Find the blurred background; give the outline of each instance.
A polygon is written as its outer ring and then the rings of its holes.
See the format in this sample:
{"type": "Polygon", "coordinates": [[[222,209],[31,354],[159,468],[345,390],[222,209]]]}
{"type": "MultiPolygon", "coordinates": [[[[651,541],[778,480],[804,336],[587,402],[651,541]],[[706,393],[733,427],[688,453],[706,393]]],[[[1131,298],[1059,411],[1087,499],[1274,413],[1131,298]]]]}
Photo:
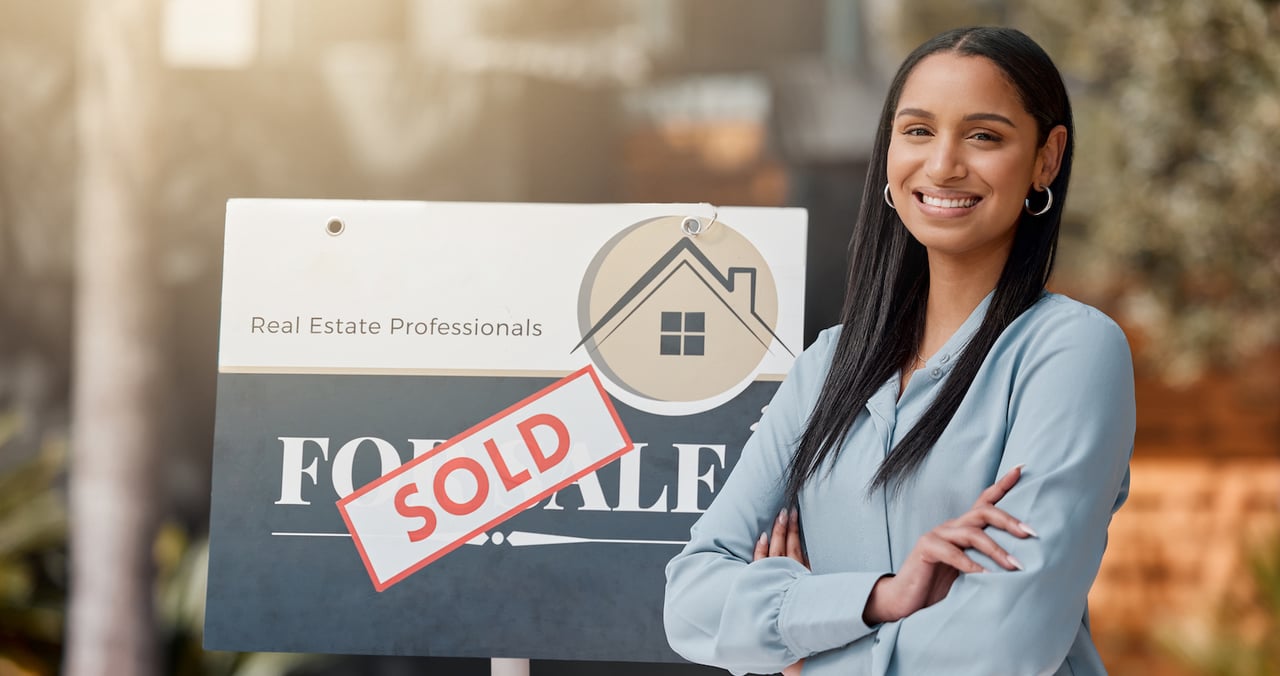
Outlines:
{"type": "MultiPolygon", "coordinates": [[[[1077,112],[1077,163],[1053,288],[1104,309],[1126,328],[1137,358],[1139,421],[1130,500],[1111,525],[1109,549],[1090,598],[1095,641],[1116,674],[1280,674],[1280,105],[1280,4],[1273,0],[787,0],[94,0],[0,0],[0,674],[331,674],[488,673],[485,661],[213,653],[200,650],[217,352],[222,225],[228,197],[265,197],[564,202],[707,202],[723,205],[803,205],[811,215],[806,337],[837,321],[849,227],[858,206],[875,120],[894,68],[912,47],[940,30],[979,22],[1017,26],[1042,43],[1064,71],[1077,112]]],[[[599,665],[534,662],[533,674],[599,673],[599,665]]]]}

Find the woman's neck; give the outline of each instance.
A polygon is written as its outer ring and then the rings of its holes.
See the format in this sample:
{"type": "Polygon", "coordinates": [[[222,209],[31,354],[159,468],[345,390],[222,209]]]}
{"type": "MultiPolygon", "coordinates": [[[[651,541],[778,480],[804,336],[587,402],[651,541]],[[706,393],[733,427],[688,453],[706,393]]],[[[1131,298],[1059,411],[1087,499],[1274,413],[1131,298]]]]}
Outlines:
{"type": "Polygon", "coordinates": [[[981,260],[958,260],[942,256],[929,256],[929,288],[926,302],[924,334],[919,349],[919,357],[927,360],[954,334],[986,296],[994,289],[998,281],[1008,254],[1007,248],[1002,255],[988,256],[981,260]]]}
{"type": "Polygon", "coordinates": [[[963,259],[942,255],[929,255],[929,287],[926,302],[924,331],[914,359],[902,370],[899,386],[899,399],[904,393],[914,371],[924,365],[955,333],[998,282],[1011,248],[1011,241],[993,252],[975,255],[963,259]]]}

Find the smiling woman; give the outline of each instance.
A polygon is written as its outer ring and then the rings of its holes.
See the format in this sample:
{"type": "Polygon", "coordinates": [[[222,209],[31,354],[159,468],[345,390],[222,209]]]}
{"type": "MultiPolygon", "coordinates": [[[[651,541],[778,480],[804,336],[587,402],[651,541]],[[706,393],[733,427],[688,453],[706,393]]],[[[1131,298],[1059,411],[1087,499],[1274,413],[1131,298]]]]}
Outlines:
{"type": "Polygon", "coordinates": [[[828,330],[797,360],[715,502],[693,528],[689,545],[667,565],[666,630],[673,648],[691,660],[739,671],[834,674],[1105,674],[1088,629],[1086,600],[1104,550],[1110,517],[1126,498],[1135,422],[1132,366],[1125,334],[1099,311],[1044,289],[1052,266],[1074,146],[1071,108],[1060,75],[1044,51],[1018,30],[972,27],[941,34],[915,50],[900,68],[884,105],[851,247],[851,270],[841,325],[828,330]]]}

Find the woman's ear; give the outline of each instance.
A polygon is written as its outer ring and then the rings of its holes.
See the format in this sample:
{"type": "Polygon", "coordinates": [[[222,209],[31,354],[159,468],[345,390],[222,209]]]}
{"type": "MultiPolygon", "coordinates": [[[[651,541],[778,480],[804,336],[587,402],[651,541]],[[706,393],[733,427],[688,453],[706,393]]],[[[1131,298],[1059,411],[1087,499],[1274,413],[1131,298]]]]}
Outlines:
{"type": "Polygon", "coordinates": [[[1034,177],[1037,186],[1049,185],[1056,177],[1060,168],[1067,141],[1067,130],[1065,126],[1059,124],[1050,131],[1043,146],[1038,150],[1034,177]]]}

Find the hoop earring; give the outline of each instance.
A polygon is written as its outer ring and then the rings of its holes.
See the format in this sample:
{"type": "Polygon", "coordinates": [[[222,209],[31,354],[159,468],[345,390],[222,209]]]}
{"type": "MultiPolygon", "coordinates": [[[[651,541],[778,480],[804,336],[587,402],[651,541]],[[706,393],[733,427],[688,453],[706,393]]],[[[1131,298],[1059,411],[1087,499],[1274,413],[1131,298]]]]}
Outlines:
{"type": "Polygon", "coordinates": [[[1024,208],[1028,214],[1038,217],[1048,212],[1053,204],[1053,196],[1048,184],[1043,188],[1047,195],[1047,200],[1045,206],[1038,211],[1032,212],[1029,198],[1024,200],[1024,208]]]}
{"type": "Polygon", "coordinates": [[[890,194],[890,186],[886,182],[883,192],[884,201],[892,208],[896,210],[896,205],[892,201],[890,194]]]}

